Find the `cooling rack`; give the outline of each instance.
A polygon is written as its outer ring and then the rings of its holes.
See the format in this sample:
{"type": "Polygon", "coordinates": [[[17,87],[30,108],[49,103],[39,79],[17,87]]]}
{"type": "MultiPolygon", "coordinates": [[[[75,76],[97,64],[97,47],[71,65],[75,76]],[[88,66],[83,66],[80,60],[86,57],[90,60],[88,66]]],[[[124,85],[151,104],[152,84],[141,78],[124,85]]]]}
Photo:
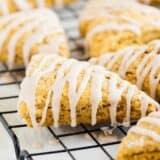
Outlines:
{"type": "MultiPolygon", "coordinates": [[[[75,128],[64,127],[57,129],[51,127],[43,129],[39,131],[32,129],[27,128],[25,124],[21,119],[18,114],[16,109],[16,105],[21,82],[23,78],[24,74],[24,68],[17,68],[9,70],[6,64],[0,64],[0,121],[3,125],[9,135],[10,139],[12,140],[17,160],[78,160],[85,160],[89,159],[96,160],[114,160],[116,151],[121,139],[126,135],[127,129],[121,127],[114,129],[113,133],[111,134],[108,133],[108,127],[101,126],[97,126],[93,127],[84,125],[83,124],[75,128]]],[[[76,58],[82,59],[86,58],[84,54],[83,46],[83,42],[78,31],[78,17],[79,13],[84,5],[85,1],[86,0],[82,0],[74,5],[67,6],[62,9],[55,9],[61,20],[67,34],[70,47],[72,52],[72,56],[76,58]]]]}

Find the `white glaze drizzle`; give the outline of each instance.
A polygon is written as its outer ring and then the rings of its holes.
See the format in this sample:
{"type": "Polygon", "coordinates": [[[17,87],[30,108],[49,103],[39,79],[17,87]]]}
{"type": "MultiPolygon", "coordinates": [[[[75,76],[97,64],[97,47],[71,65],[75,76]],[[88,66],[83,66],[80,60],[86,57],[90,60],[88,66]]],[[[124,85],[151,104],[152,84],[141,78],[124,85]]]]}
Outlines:
{"type": "Polygon", "coordinates": [[[56,17],[56,15],[53,15],[53,12],[50,10],[46,8],[42,8],[44,9],[35,9],[31,12],[28,13],[28,11],[24,11],[12,14],[7,15],[0,17],[0,23],[1,25],[5,25],[9,22],[11,22],[17,20],[22,21],[19,23],[23,23],[22,22],[23,18],[26,18],[26,21],[28,17],[29,19],[33,18],[37,15],[43,14],[41,15],[47,14],[48,16],[51,15],[56,17]],[[22,20],[20,20],[21,18],[22,20]]]}
{"type": "MultiPolygon", "coordinates": [[[[13,0],[13,1],[18,9],[23,11],[32,9],[32,7],[30,3],[26,0],[13,0]]],[[[5,0],[0,0],[0,9],[3,15],[8,15],[10,11],[9,12],[9,7],[7,3],[9,3],[5,0]]],[[[37,7],[46,7],[46,3],[45,0],[35,0],[36,2],[37,7]]],[[[63,7],[64,3],[63,0],[55,0],[55,6],[59,7],[63,7]]]]}
{"type": "Polygon", "coordinates": [[[107,64],[107,68],[110,70],[118,59],[122,56],[120,55],[123,55],[123,50],[120,52],[119,53],[117,56],[112,56],[112,58],[110,59],[106,59],[110,62],[107,64]]]}
{"type": "Polygon", "coordinates": [[[133,54],[134,48],[128,48],[125,50],[124,48],[123,53],[127,53],[129,53],[124,56],[125,55],[123,54],[124,57],[123,57],[120,68],[119,68],[118,72],[121,77],[124,78],[127,71],[126,68],[127,70],[126,65],[128,66],[131,64],[128,64],[128,60],[133,54]]]}
{"type": "MultiPolygon", "coordinates": [[[[125,73],[126,75],[127,70],[130,66],[137,58],[141,56],[146,49],[146,46],[142,47],[141,49],[137,51],[133,54],[132,55],[133,51],[133,48],[129,48],[132,50],[130,52],[126,52],[130,54],[129,55],[131,56],[127,59],[129,60],[125,59],[126,61],[122,63],[125,63],[125,65],[123,69],[121,68],[122,69],[118,71],[123,75],[124,78],[125,73]]],[[[126,51],[125,53],[124,51],[124,55],[125,55],[126,51]]]]}
{"type": "Polygon", "coordinates": [[[135,133],[140,135],[149,137],[154,140],[158,142],[160,142],[160,135],[155,132],[144,128],[141,128],[137,126],[132,128],[129,130],[129,133],[135,133]]]}
{"type": "Polygon", "coordinates": [[[135,86],[131,86],[128,90],[127,93],[126,98],[127,96],[126,101],[127,101],[126,108],[126,118],[125,118],[123,123],[125,127],[126,125],[126,127],[130,126],[131,116],[131,112],[132,98],[134,95],[136,88],[135,86]]]}
{"type": "Polygon", "coordinates": [[[47,32],[42,30],[43,31],[39,30],[41,31],[34,33],[29,37],[27,39],[25,42],[25,45],[23,47],[23,60],[25,65],[29,64],[28,63],[30,52],[31,47],[35,44],[38,43],[40,43],[46,35],[50,33],[50,31],[47,32]]]}
{"type": "Polygon", "coordinates": [[[31,9],[31,5],[29,4],[30,3],[25,0],[21,1],[23,0],[14,0],[14,2],[19,9],[22,10],[27,10],[31,9]]]}
{"type": "Polygon", "coordinates": [[[100,24],[95,27],[88,32],[87,35],[86,39],[86,43],[89,44],[89,43],[92,39],[92,38],[95,34],[109,31],[115,31],[119,32],[124,31],[128,31],[133,33],[139,36],[141,34],[141,30],[140,30],[139,26],[131,24],[127,23],[129,24],[123,24],[121,25],[117,23],[109,23],[107,24],[100,24]]]}
{"type": "Polygon", "coordinates": [[[22,36],[24,33],[34,30],[32,29],[36,29],[41,23],[45,22],[45,18],[40,17],[43,19],[37,19],[28,23],[19,29],[11,38],[8,45],[8,64],[9,68],[12,68],[14,63],[16,50],[16,46],[18,41],[22,36]]]}
{"type": "MultiPolygon", "coordinates": [[[[25,40],[25,43],[23,47],[23,59],[25,66],[26,64],[26,67],[29,62],[30,51],[32,47],[33,46],[38,43],[41,43],[45,37],[46,37],[55,33],[55,32],[59,33],[63,33],[63,32],[62,28],[57,27],[53,24],[47,24],[46,26],[46,22],[45,24],[42,24],[41,28],[38,29],[37,32],[34,33],[25,40]],[[54,32],[53,29],[53,28],[55,28],[54,32]]],[[[60,36],[56,38],[55,39],[54,43],[52,43],[53,45],[49,44],[48,43],[48,47],[50,47],[50,50],[49,50],[43,45],[40,50],[40,52],[51,52],[58,53],[59,48],[60,44],[65,43],[65,39],[62,34],[62,36],[60,36]],[[53,47],[56,47],[56,49],[53,49],[53,47]],[[58,44],[56,45],[53,44],[58,44]]]]}
{"type": "MultiPolygon", "coordinates": [[[[2,50],[2,47],[5,40],[9,33],[15,28],[19,25],[25,22],[26,21],[28,21],[35,18],[37,16],[34,14],[30,16],[25,17],[25,15],[24,14],[20,14],[18,17],[14,17],[14,18],[18,18],[17,19],[10,23],[4,28],[2,30],[0,33],[1,34],[0,39],[0,50],[2,50]]],[[[5,22],[6,24],[9,20],[9,19],[5,22]]],[[[10,18],[11,20],[13,19],[11,18],[10,18]]]]}
{"type": "MultiPolygon", "coordinates": [[[[98,17],[105,16],[103,17],[108,16],[115,12],[120,12],[130,10],[137,11],[139,13],[145,14],[146,16],[151,14],[152,13],[159,13],[158,10],[152,7],[147,6],[139,4],[139,3],[128,1],[130,2],[124,1],[126,2],[120,1],[121,2],[115,1],[105,1],[107,0],[101,1],[95,1],[91,0],[86,7],[86,8],[81,17],[82,21],[84,19],[94,19],[95,17],[93,13],[94,13],[94,10],[98,10],[98,17]]],[[[117,18],[116,15],[115,18],[117,18]]]]}
{"type": "Polygon", "coordinates": [[[64,35],[60,35],[62,36],[57,37],[51,40],[53,41],[49,42],[49,44],[44,45],[40,46],[39,50],[41,53],[48,52],[53,53],[51,52],[56,53],[60,53],[58,52],[60,48],[63,43],[66,43],[66,39],[65,39],[64,35]]]}
{"type": "MultiPolygon", "coordinates": [[[[63,59],[58,58],[54,61],[56,62],[50,65],[49,66],[44,72],[40,73],[40,69],[38,73],[36,70],[36,74],[35,77],[37,77],[37,81],[36,79],[37,83],[38,83],[38,82],[42,76],[43,76],[49,73],[53,72],[57,64],[58,64],[63,61],[61,60],[63,59]],[[38,75],[40,76],[37,76],[38,75]]],[[[46,102],[44,108],[43,112],[42,113],[42,118],[39,124],[39,126],[42,126],[45,121],[46,117],[47,111],[49,104],[52,91],[50,90],[48,93],[46,102]]],[[[43,64],[45,65],[50,58],[48,55],[48,60],[46,59],[45,58],[43,62],[45,63],[41,63],[42,68],[43,68],[43,64]]],[[[35,95],[35,91],[34,89],[34,93],[35,95]]],[[[35,118],[34,116],[33,118],[35,118]]]]}
{"type": "Polygon", "coordinates": [[[94,60],[93,62],[91,58],[92,63],[100,64],[100,65],[104,66],[108,69],[111,70],[113,67],[118,61],[121,56],[122,58],[122,60],[118,67],[118,71],[116,71],[122,78],[126,78],[126,73],[131,65],[140,57],[143,56],[140,62],[140,64],[137,64],[136,69],[136,84],[140,90],[141,89],[142,89],[146,76],[149,75],[150,95],[154,98],[156,98],[156,90],[160,80],[160,76],[158,73],[157,77],[155,77],[157,72],[160,68],[160,64],[159,63],[160,59],[160,55],[158,53],[160,46],[157,40],[156,42],[152,42],[154,45],[155,46],[151,53],[145,54],[145,50],[146,52],[148,48],[149,47],[145,45],[137,49],[133,47],[130,47],[119,51],[115,53],[103,55],[99,58],[95,59],[94,60]]]}
{"type": "Polygon", "coordinates": [[[149,102],[151,99],[151,98],[147,96],[148,97],[145,97],[145,93],[143,92],[139,95],[141,104],[140,103],[141,107],[141,117],[142,117],[146,116],[149,103],[149,102]]]}
{"type": "Polygon", "coordinates": [[[94,70],[92,74],[91,93],[90,93],[92,109],[92,125],[95,125],[96,123],[96,117],[99,104],[102,100],[102,88],[103,82],[105,79],[105,73],[104,68],[97,66],[94,69],[94,70]]]}
{"type": "Polygon", "coordinates": [[[150,59],[151,58],[155,55],[149,54],[145,56],[145,59],[144,57],[141,63],[141,66],[140,64],[136,71],[136,77],[137,81],[136,84],[141,90],[144,81],[147,73],[148,71],[148,69],[145,70],[145,66],[146,67],[148,62],[150,59]]]}
{"type": "MultiPolygon", "coordinates": [[[[27,76],[22,83],[22,87],[18,103],[19,108],[22,102],[26,102],[33,124],[33,126],[42,126],[45,121],[49,102],[51,102],[51,104],[54,120],[54,126],[57,127],[59,126],[59,115],[61,104],[61,100],[63,91],[66,84],[68,84],[68,94],[67,92],[69,102],[71,121],[71,126],[77,126],[76,113],[76,108],[78,103],[86,88],[89,81],[91,82],[90,87],[90,92],[91,116],[91,122],[93,125],[96,124],[96,116],[98,108],[102,99],[102,88],[105,77],[109,77],[108,82],[108,88],[110,108],[109,107],[111,123],[113,125],[117,125],[116,115],[118,106],[121,99],[123,93],[127,90],[126,101],[127,99],[127,110],[125,122],[130,123],[131,103],[132,98],[134,95],[134,91],[136,91],[136,87],[132,86],[130,89],[130,84],[126,81],[119,83],[117,75],[107,71],[103,68],[98,66],[92,66],[88,64],[90,63],[84,62],[79,62],[75,60],[71,59],[67,59],[58,57],[51,54],[44,55],[40,54],[33,57],[33,59],[30,65],[33,65],[36,58],[42,58],[39,64],[31,75],[29,73],[32,68],[31,66],[28,67],[27,76]],[[47,96],[45,105],[42,114],[42,118],[40,123],[36,123],[35,108],[35,98],[36,100],[35,94],[38,84],[39,80],[48,73],[52,72],[52,73],[56,70],[56,77],[53,84],[51,85],[47,96]],[[78,86],[78,78],[83,72],[83,76],[80,84],[78,86]],[[53,62],[47,66],[49,60],[53,60],[53,62]],[[59,63],[59,68],[55,67],[59,63]],[[32,85],[32,87],[29,86],[32,85]]],[[[149,103],[154,104],[158,109],[158,104],[151,99],[148,99],[145,106],[147,108],[149,103]]],[[[143,104],[141,101],[141,109],[144,109],[143,104]]],[[[145,94],[141,94],[143,98],[147,97],[145,94]]],[[[140,96],[139,100],[142,101],[142,99],[140,96]]]]}
{"type": "MultiPolygon", "coordinates": [[[[18,13],[11,15],[10,15],[0,18],[0,24],[5,25],[10,21],[10,22],[6,27],[2,29],[1,34],[1,42],[0,44],[4,42],[4,37],[8,37],[7,36],[9,32],[10,31],[19,25],[25,22],[26,21],[28,21],[37,17],[40,13],[38,10],[36,10],[31,13],[33,14],[29,14],[26,16],[27,13],[26,12],[18,13]]],[[[41,12],[44,13],[46,12],[48,14],[49,12],[48,11],[43,9],[41,12]]]]}
{"type": "Polygon", "coordinates": [[[33,45],[37,43],[39,43],[47,36],[55,34],[60,33],[61,35],[57,37],[57,41],[56,43],[55,37],[54,42],[56,47],[52,47],[50,46],[53,46],[53,43],[49,44],[46,44],[48,48],[50,47],[50,51],[53,52],[57,53],[58,48],[59,50],[60,43],[64,43],[65,41],[64,33],[62,28],[60,27],[59,22],[55,14],[48,9],[38,9],[34,11],[33,12],[33,13],[24,12],[17,14],[19,13],[14,14],[10,16],[6,16],[6,19],[1,17],[0,22],[2,25],[6,25],[7,26],[3,28],[0,33],[1,34],[0,39],[0,53],[2,53],[2,51],[3,45],[8,36],[11,32],[13,30],[20,25],[23,24],[23,26],[13,34],[11,38],[7,47],[8,47],[8,53],[9,51],[8,58],[8,65],[11,69],[13,67],[16,51],[16,46],[18,41],[23,35],[25,33],[28,31],[33,31],[31,30],[36,29],[25,41],[23,46],[23,60],[26,66],[28,63],[30,54],[30,50],[33,45]],[[51,22],[53,21],[54,23],[51,22]]]}
{"type": "Polygon", "coordinates": [[[143,26],[147,25],[148,26],[159,28],[160,24],[158,20],[156,19],[160,16],[160,12],[152,7],[147,6],[139,4],[135,2],[134,3],[122,2],[99,1],[97,2],[91,1],[86,8],[83,13],[81,17],[80,23],[84,21],[88,21],[96,19],[101,19],[106,18],[108,22],[105,22],[105,24],[98,24],[91,28],[89,32],[87,33],[86,40],[87,46],[95,34],[114,30],[118,32],[123,31],[129,31],[137,35],[138,37],[142,32],[143,26]],[[132,13],[137,11],[139,15],[140,14],[145,17],[150,16],[150,14],[155,14],[154,18],[150,20],[146,21],[137,20],[133,17],[128,15],[127,12],[130,11],[130,9],[132,13]],[[121,23],[117,22],[120,20],[125,20],[126,22],[121,23]],[[95,9],[97,12],[96,11],[96,16],[95,18],[94,13],[95,9]],[[112,27],[110,24],[114,22],[115,23],[112,27]]]}
{"type": "MultiPolygon", "coordinates": [[[[76,106],[80,98],[80,97],[84,91],[88,82],[88,77],[91,75],[89,74],[87,78],[86,77],[87,81],[85,81],[85,85],[82,86],[82,84],[77,90],[77,85],[76,87],[77,82],[77,78],[82,71],[83,67],[83,66],[79,64],[75,64],[75,67],[71,69],[67,76],[67,77],[69,84],[69,88],[68,95],[69,101],[71,112],[71,126],[76,126],[76,106]]],[[[85,66],[85,67],[89,67],[87,66],[89,65],[85,66]]],[[[84,82],[80,83],[83,84],[83,83],[84,82]]]]}
{"type": "MultiPolygon", "coordinates": [[[[152,55],[150,56],[149,57],[150,58],[152,56],[153,57],[151,61],[147,66],[145,64],[144,67],[141,73],[139,74],[137,74],[137,86],[141,89],[144,82],[146,76],[149,74],[150,86],[150,94],[154,99],[156,94],[155,91],[156,93],[156,88],[159,82],[159,81],[156,80],[154,76],[155,76],[155,73],[158,69],[160,67],[157,60],[159,56],[158,54],[154,54],[156,52],[152,51],[155,52],[150,54],[152,55]]],[[[147,59],[148,59],[148,56],[146,56],[143,60],[142,62],[144,62],[146,58],[147,59]]],[[[142,63],[139,65],[140,67],[144,64],[142,63]]]]}
{"type": "Polygon", "coordinates": [[[145,117],[141,118],[137,124],[137,125],[141,125],[139,124],[146,122],[144,123],[148,123],[152,125],[153,124],[157,126],[158,127],[160,127],[160,119],[152,117],[145,117]]]}
{"type": "Polygon", "coordinates": [[[7,15],[9,12],[8,6],[5,0],[0,0],[0,8],[3,15],[7,15]]]}
{"type": "Polygon", "coordinates": [[[160,118],[160,111],[156,112],[149,113],[151,114],[148,116],[152,117],[155,117],[160,118]]]}
{"type": "MultiPolygon", "coordinates": [[[[25,90],[21,90],[21,93],[19,97],[18,105],[19,106],[22,101],[23,100],[27,98],[28,99],[29,97],[29,100],[25,101],[26,104],[29,109],[30,116],[34,127],[41,126],[44,122],[46,117],[46,113],[48,108],[49,103],[49,99],[47,98],[46,103],[44,109],[42,113],[42,118],[40,123],[39,124],[36,122],[35,111],[35,93],[37,86],[38,81],[45,75],[49,73],[54,71],[55,67],[58,63],[62,62],[63,59],[59,59],[57,56],[57,60],[56,58],[55,63],[50,65],[45,71],[41,72],[41,71],[43,67],[47,62],[50,58],[49,56],[46,56],[46,58],[42,60],[42,61],[39,68],[35,71],[32,77],[26,77],[23,81],[21,85],[21,89],[22,88],[25,90]],[[28,86],[32,85],[31,86],[31,87],[28,86]]],[[[50,97],[50,92],[47,94],[49,95],[48,97],[50,97]]],[[[18,107],[18,108],[19,111],[19,107],[18,107]]]]}
{"type": "Polygon", "coordinates": [[[152,86],[152,89],[150,90],[150,94],[154,99],[156,96],[156,90],[160,80],[160,74],[156,75],[158,76],[156,77],[155,78],[157,70],[160,69],[160,62],[159,64],[160,60],[160,55],[159,55],[155,58],[157,58],[155,62],[155,64],[153,64],[150,74],[149,79],[150,77],[149,83],[150,81],[150,86],[152,86]]]}
{"type": "Polygon", "coordinates": [[[32,122],[32,125],[35,127],[37,127],[37,123],[35,117],[35,108],[30,106],[34,106],[35,102],[35,94],[31,94],[34,93],[36,86],[36,81],[31,80],[36,78],[34,78],[26,77],[23,81],[21,85],[21,88],[23,88],[23,90],[21,90],[21,95],[20,93],[18,105],[19,107],[21,102],[23,102],[20,100],[26,99],[26,98],[30,100],[26,101],[28,100],[25,100],[26,105],[30,108],[28,108],[30,117],[32,122]],[[25,87],[26,85],[29,86],[31,87],[25,87]]]}
{"type": "MultiPolygon", "coordinates": [[[[113,57],[112,54],[106,54],[102,57],[103,56],[99,57],[100,59],[99,60],[99,64],[103,66],[106,65],[106,61],[109,62],[112,58],[113,57]]],[[[97,59],[97,58],[93,58],[89,61],[94,64],[98,62],[96,61],[97,59]],[[92,62],[92,60],[93,60],[93,61],[92,62]]]]}
{"type": "Polygon", "coordinates": [[[118,84],[121,86],[116,86],[118,85],[117,76],[118,75],[112,75],[110,78],[108,86],[109,86],[109,98],[110,106],[109,111],[110,109],[110,115],[111,125],[114,126],[117,124],[117,119],[116,121],[117,113],[117,108],[119,104],[118,104],[121,100],[122,97],[121,97],[124,91],[127,89],[128,85],[126,84],[129,84],[125,81],[124,80],[123,84],[118,84]]]}

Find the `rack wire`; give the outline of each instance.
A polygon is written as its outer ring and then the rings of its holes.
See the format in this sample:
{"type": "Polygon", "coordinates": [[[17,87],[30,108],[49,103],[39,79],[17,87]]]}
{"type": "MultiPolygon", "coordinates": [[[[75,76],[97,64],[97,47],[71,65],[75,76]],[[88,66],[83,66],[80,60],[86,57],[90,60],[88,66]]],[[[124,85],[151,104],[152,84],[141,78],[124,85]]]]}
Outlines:
{"type": "MultiPolygon", "coordinates": [[[[125,136],[127,129],[121,127],[117,128],[113,131],[112,135],[104,135],[109,133],[105,133],[107,127],[101,126],[97,126],[93,127],[84,125],[83,124],[75,128],[66,127],[58,129],[55,129],[51,127],[46,128],[45,131],[46,137],[41,137],[43,140],[48,142],[48,138],[47,140],[44,139],[49,136],[49,142],[53,137],[54,142],[50,143],[50,146],[47,150],[42,147],[31,150],[32,147],[30,147],[31,143],[27,138],[28,143],[28,147],[25,146],[22,139],[27,136],[29,130],[23,121],[21,121],[18,115],[16,108],[16,104],[18,96],[21,81],[24,75],[24,68],[17,68],[9,70],[6,64],[0,64],[0,121],[3,125],[12,140],[17,160],[51,160],[49,159],[58,160],[83,160],[87,159],[92,158],[92,160],[97,159],[104,160],[114,160],[115,156],[116,150],[121,140],[125,136]]],[[[78,31],[78,18],[79,12],[82,8],[84,6],[85,0],[81,0],[80,2],[67,6],[62,9],[55,9],[61,20],[67,34],[72,54],[72,56],[77,58],[84,59],[85,56],[83,55],[84,51],[82,45],[82,39],[78,31]]],[[[36,137],[32,137],[33,140],[36,137]]]]}

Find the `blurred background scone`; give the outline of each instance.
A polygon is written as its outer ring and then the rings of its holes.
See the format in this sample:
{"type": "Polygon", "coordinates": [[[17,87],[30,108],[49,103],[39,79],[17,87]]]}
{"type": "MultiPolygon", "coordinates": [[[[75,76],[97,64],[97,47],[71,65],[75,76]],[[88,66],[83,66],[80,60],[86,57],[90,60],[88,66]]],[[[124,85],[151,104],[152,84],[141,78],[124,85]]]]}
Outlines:
{"type": "Polygon", "coordinates": [[[108,54],[108,53],[97,58],[93,58],[89,61],[93,64],[98,64],[104,66],[108,70],[118,73],[121,78],[122,78],[129,81],[134,84],[136,84],[138,88],[144,91],[150,95],[152,97],[159,102],[160,102],[160,54],[160,41],[158,40],[154,40],[156,41],[151,42],[147,45],[128,47],[124,49],[117,51],[118,52],[108,54]]]}
{"type": "Polygon", "coordinates": [[[126,137],[123,139],[118,151],[117,155],[116,160],[159,160],[160,158],[160,112],[153,112],[147,117],[142,118],[135,127],[131,128],[128,133],[126,137]]]}
{"type": "Polygon", "coordinates": [[[116,74],[106,71],[103,67],[91,65],[87,62],[82,62],[72,59],[68,59],[53,55],[38,54],[33,57],[27,71],[26,76],[21,85],[21,90],[18,102],[18,110],[20,114],[26,121],[29,126],[53,126],[57,127],[61,125],[70,125],[73,127],[81,123],[94,125],[99,123],[110,124],[113,126],[122,125],[130,125],[131,122],[135,121],[151,112],[159,109],[159,105],[153,99],[149,97],[143,92],[139,90],[133,85],[119,78],[116,74]]]}
{"type": "Polygon", "coordinates": [[[58,54],[62,56],[68,57],[69,56],[68,47],[67,47],[65,35],[61,25],[55,13],[51,11],[48,9],[36,9],[32,11],[33,12],[27,11],[21,12],[6,16],[1,17],[0,20],[0,61],[5,62],[7,62],[8,66],[11,68],[15,65],[19,64],[23,64],[27,65],[32,55],[33,55],[39,52],[50,52],[54,54],[58,54]]]}
{"type": "Polygon", "coordinates": [[[115,51],[130,45],[140,45],[148,42],[152,40],[160,38],[160,24],[158,20],[160,16],[160,11],[156,8],[141,4],[135,1],[127,1],[119,0],[121,1],[113,0],[92,0],[88,2],[86,7],[82,13],[80,20],[80,30],[81,34],[85,37],[85,45],[89,54],[89,56],[93,57],[98,56],[108,51],[115,51]]]}
{"type": "Polygon", "coordinates": [[[145,4],[152,5],[154,5],[159,6],[160,4],[160,0],[139,0],[139,2],[141,2],[145,4]]]}
{"type": "Polygon", "coordinates": [[[75,0],[1,0],[0,3],[0,15],[5,15],[15,12],[20,11],[29,10],[34,8],[45,7],[50,7],[54,6],[61,7],[66,4],[68,4],[74,1],[77,1],[75,0]]]}

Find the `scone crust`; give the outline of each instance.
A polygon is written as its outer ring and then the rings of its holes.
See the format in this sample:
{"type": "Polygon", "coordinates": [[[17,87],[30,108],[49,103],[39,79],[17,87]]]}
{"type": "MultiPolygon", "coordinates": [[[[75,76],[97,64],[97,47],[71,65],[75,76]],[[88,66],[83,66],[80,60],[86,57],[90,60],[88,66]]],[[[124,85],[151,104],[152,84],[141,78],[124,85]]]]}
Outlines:
{"type": "MultiPolygon", "coordinates": [[[[57,74],[58,68],[61,66],[57,66],[57,70],[47,75],[40,79],[37,86],[35,94],[35,113],[36,121],[38,122],[41,120],[42,116],[42,112],[43,112],[46,101],[47,95],[52,84],[54,84],[55,78],[57,74]]],[[[87,124],[91,124],[91,104],[90,99],[91,83],[91,79],[90,79],[81,97],[80,98],[78,103],[76,107],[76,113],[77,125],[82,123],[87,124]]],[[[96,116],[97,123],[102,123],[109,124],[111,123],[110,116],[110,105],[108,89],[108,82],[109,78],[106,74],[106,76],[103,83],[102,90],[102,99],[99,103],[96,116]]],[[[68,94],[69,84],[66,84],[63,90],[63,91],[60,103],[60,108],[59,125],[70,125],[71,123],[71,119],[70,117],[71,113],[68,94]]],[[[137,89],[136,88],[131,101],[131,121],[137,121],[141,116],[141,102],[139,98],[143,94],[137,89]]],[[[124,120],[126,116],[126,96],[128,89],[126,89],[123,93],[117,107],[117,117],[116,115],[117,122],[122,123],[124,120]]],[[[32,126],[32,123],[29,111],[30,106],[26,106],[28,105],[24,101],[20,101],[19,104],[19,112],[22,117],[26,120],[28,126],[32,126]]],[[[51,103],[47,109],[47,113],[45,121],[43,125],[46,126],[50,126],[54,124],[54,118],[52,110],[51,103]]],[[[35,60],[34,61],[34,57],[29,67],[27,76],[31,76],[34,71],[39,65],[41,62],[43,58],[42,58],[35,60]]],[[[147,114],[153,111],[157,110],[157,104],[155,103],[151,100],[150,99],[148,104],[146,114],[147,114]]],[[[80,72],[82,73],[78,76],[77,83],[77,88],[79,87],[82,82],[82,80],[84,76],[84,72],[80,72]]],[[[124,83],[119,77],[118,80],[117,78],[119,84],[124,83]]],[[[49,65],[49,63],[53,63],[53,59],[51,58],[48,62],[49,65]]],[[[144,94],[143,93],[144,99],[148,97],[144,94]]],[[[128,84],[128,88],[130,88],[130,84],[128,84]]]]}
{"type": "Polygon", "coordinates": [[[0,17],[0,32],[3,34],[1,40],[0,61],[5,62],[7,62],[10,68],[11,68],[16,65],[22,65],[28,63],[31,57],[36,54],[40,52],[51,52],[65,57],[69,57],[70,54],[69,54],[67,42],[63,29],[55,13],[50,10],[45,8],[46,9],[36,9],[32,12],[28,11],[23,12],[15,13],[11,15],[0,17]],[[9,59],[13,60],[11,61],[13,62],[9,62],[9,59]]]}
{"type": "Polygon", "coordinates": [[[144,160],[148,160],[152,159],[157,160],[160,158],[160,146],[159,148],[160,143],[157,138],[159,137],[160,133],[160,129],[157,123],[160,117],[160,112],[153,112],[147,117],[141,119],[136,126],[138,131],[139,127],[141,129],[145,129],[146,132],[144,132],[136,133],[136,128],[133,133],[132,128],[124,139],[123,139],[121,144],[118,150],[116,160],[128,160],[126,159],[133,160],[131,159],[137,160],[141,159],[144,160]],[[152,135],[149,133],[155,134],[154,136],[150,136],[152,135]]]}
{"type": "Polygon", "coordinates": [[[88,4],[84,10],[80,19],[79,27],[82,35],[86,41],[86,45],[85,43],[87,53],[91,57],[97,57],[107,52],[117,51],[118,50],[126,47],[132,45],[140,45],[145,44],[153,40],[160,38],[160,31],[157,25],[157,19],[160,15],[160,13],[158,9],[148,6],[139,3],[135,1],[125,2],[118,2],[114,0],[108,1],[101,0],[97,2],[94,0],[90,0],[88,4]],[[144,17],[148,17],[147,19],[144,17]]]}

